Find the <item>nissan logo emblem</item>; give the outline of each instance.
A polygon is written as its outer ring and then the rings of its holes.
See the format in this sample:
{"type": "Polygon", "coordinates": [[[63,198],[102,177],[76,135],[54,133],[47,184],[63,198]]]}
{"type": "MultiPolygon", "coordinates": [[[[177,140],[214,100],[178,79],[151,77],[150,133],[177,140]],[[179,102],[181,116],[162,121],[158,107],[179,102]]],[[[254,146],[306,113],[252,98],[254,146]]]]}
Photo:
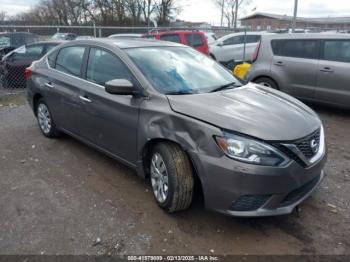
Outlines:
{"type": "Polygon", "coordinates": [[[310,142],[310,145],[313,152],[316,153],[318,150],[318,142],[314,139],[313,138],[310,142]]]}

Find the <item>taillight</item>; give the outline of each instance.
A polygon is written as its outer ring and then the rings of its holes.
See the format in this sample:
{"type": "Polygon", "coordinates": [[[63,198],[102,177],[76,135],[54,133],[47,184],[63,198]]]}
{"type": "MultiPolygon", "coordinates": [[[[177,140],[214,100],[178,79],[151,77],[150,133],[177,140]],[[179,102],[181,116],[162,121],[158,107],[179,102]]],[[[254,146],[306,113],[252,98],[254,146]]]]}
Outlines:
{"type": "Polygon", "coordinates": [[[257,60],[259,53],[261,42],[262,41],[259,41],[256,47],[252,57],[252,61],[253,63],[257,60]]]}
{"type": "Polygon", "coordinates": [[[26,82],[30,77],[32,72],[30,68],[28,66],[25,70],[25,76],[26,82]]]}

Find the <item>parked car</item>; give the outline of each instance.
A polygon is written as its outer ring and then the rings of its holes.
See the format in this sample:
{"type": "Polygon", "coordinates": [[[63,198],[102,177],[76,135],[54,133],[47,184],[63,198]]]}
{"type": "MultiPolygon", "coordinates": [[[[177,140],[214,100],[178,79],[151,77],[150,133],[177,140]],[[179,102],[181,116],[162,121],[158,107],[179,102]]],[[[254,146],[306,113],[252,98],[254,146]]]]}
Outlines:
{"type": "Polygon", "coordinates": [[[0,83],[2,87],[7,88],[24,88],[26,83],[25,78],[25,68],[31,65],[32,62],[39,59],[53,48],[63,42],[55,41],[49,41],[47,42],[39,42],[31,44],[25,45],[14,50],[3,57],[0,63],[0,83]]]}
{"type": "Polygon", "coordinates": [[[205,54],[209,54],[209,50],[208,43],[206,37],[204,33],[199,31],[194,31],[190,30],[186,31],[185,30],[183,31],[166,31],[156,32],[148,34],[146,34],[142,36],[143,38],[154,39],[179,43],[190,46],[201,52],[205,54]]]}
{"type": "Polygon", "coordinates": [[[208,44],[210,45],[214,43],[217,39],[216,35],[214,34],[216,33],[210,32],[205,32],[205,35],[207,39],[208,44]]]}
{"type": "Polygon", "coordinates": [[[203,193],[207,208],[234,216],[265,216],[286,214],[310,195],[323,179],[326,154],[324,131],[320,119],[310,108],[292,97],[278,91],[251,83],[244,86],[227,70],[209,57],[185,46],[164,41],[153,41],[142,39],[101,39],[97,40],[73,41],[62,45],[39,61],[35,62],[26,70],[27,84],[27,98],[38,120],[38,125],[44,136],[52,138],[63,132],[72,136],[136,170],[139,175],[150,180],[155,199],[159,206],[170,213],[188,208],[191,204],[196,182],[203,193]]]}
{"type": "Polygon", "coordinates": [[[39,39],[37,35],[31,33],[23,32],[8,32],[6,33],[0,33],[0,61],[3,56],[15,49],[21,46],[39,41],[39,39]]]}
{"type": "Polygon", "coordinates": [[[109,38],[138,38],[142,37],[142,34],[130,33],[127,33],[123,34],[114,34],[107,37],[109,38]]]}
{"type": "Polygon", "coordinates": [[[77,37],[77,35],[73,33],[58,33],[54,34],[51,38],[51,40],[75,40],[77,37]]]}
{"type": "Polygon", "coordinates": [[[83,40],[94,39],[95,37],[94,36],[86,35],[81,35],[79,36],[78,36],[74,39],[77,40],[83,40]]]}
{"type": "Polygon", "coordinates": [[[217,41],[210,45],[209,50],[210,56],[217,61],[222,62],[227,62],[231,60],[240,61],[250,61],[253,53],[263,33],[257,32],[247,32],[246,35],[243,31],[242,33],[237,33],[229,34],[218,39],[217,41]]]}
{"type": "Polygon", "coordinates": [[[284,92],[301,99],[319,102],[344,107],[350,108],[350,89],[349,85],[350,81],[350,36],[339,34],[330,35],[318,34],[294,34],[290,35],[268,35],[262,36],[261,41],[257,48],[253,60],[255,60],[246,76],[246,80],[255,82],[284,92]]]}

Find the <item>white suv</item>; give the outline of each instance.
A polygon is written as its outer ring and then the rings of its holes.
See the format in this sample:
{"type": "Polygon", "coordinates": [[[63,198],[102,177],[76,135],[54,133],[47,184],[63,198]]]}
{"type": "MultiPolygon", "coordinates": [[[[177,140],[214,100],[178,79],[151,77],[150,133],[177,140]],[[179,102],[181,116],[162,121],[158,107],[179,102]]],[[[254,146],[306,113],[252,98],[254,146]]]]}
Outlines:
{"type": "Polygon", "coordinates": [[[242,33],[237,33],[229,34],[220,38],[212,44],[210,45],[209,50],[210,56],[217,61],[222,62],[227,62],[231,60],[235,60],[236,61],[241,60],[250,61],[257,44],[260,40],[262,32],[247,32],[246,35],[243,31],[242,33]],[[246,43],[245,46],[245,55],[244,52],[244,43],[246,43]]]}

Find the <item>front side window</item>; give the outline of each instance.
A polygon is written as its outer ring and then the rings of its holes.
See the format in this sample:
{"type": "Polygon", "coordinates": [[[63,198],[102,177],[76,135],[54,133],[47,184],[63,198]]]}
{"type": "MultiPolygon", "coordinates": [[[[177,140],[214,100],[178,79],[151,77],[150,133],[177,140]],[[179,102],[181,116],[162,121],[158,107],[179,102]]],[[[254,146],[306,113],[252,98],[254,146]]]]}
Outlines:
{"type": "Polygon", "coordinates": [[[317,58],[317,40],[273,40],[271,43],[272,48],[274,55],[290,57],[301,58],[309,59],[313,59],[317,58]]]}
{"type": "Polygon", "coordinates": [[[203,42],[202,36],[199,34],[186,34],[186,39],[188,43],[189,46],[194,47],[203,46],[204,43],[203,42]]]}
{"type": "Polygon", "coordinates": [[[234,45],[243,44],[244,42],[244,35],[240,35],[242,36],[235,36],[227,39],[223,41],[223,44],[226,45],[234,45]]]}
{"type": "Polygon", "coordinates": [[[203,93],[212,91],[217,88],[224,85],[230,84],[234,82],[239,84],[239,81],[227,70],[210,58],[190,48],[186,47],[147,47],[142,48],[134,48],[125,50],[128,55],[152,85],[161,93],[167,94],[174,93],[203,93]]]}
{"type": "Polygon", "coordinates": [[[80,76],[81,67],[85,50],[85,47],[77,46],[72,46],[70,47],[66,47],[61,49],[57,55],[55,68],[58,70],[71,75],[76,76],[80,76]]]}
{"type": "Polygon", "coordinates": [[[132,82],[132,76],[130,72],[123,62],[119,58],[113,54],[109,52],[102,49],[96,48],[91,48],[90,51],[87,69],[87,80],[95,83],[101,85],[105,85],[105,83],[111,80],[116,79],[126,79],[132,82]]]}
{"type": "Polygon", "coordinates": [[[164,41],[168,41],[177,43],[181,43],[181,41],[179,35],[175,34],[169,34],[167,35],[162,35],[161,34],[160,39],[164,41]]]}
{"type": "Polygon", "coordinates": [[[332,61],[343,62],[350,63],[350,40],[325,40],[324,43],[323,54],[322,58],[325,60],[332,61]]]}

